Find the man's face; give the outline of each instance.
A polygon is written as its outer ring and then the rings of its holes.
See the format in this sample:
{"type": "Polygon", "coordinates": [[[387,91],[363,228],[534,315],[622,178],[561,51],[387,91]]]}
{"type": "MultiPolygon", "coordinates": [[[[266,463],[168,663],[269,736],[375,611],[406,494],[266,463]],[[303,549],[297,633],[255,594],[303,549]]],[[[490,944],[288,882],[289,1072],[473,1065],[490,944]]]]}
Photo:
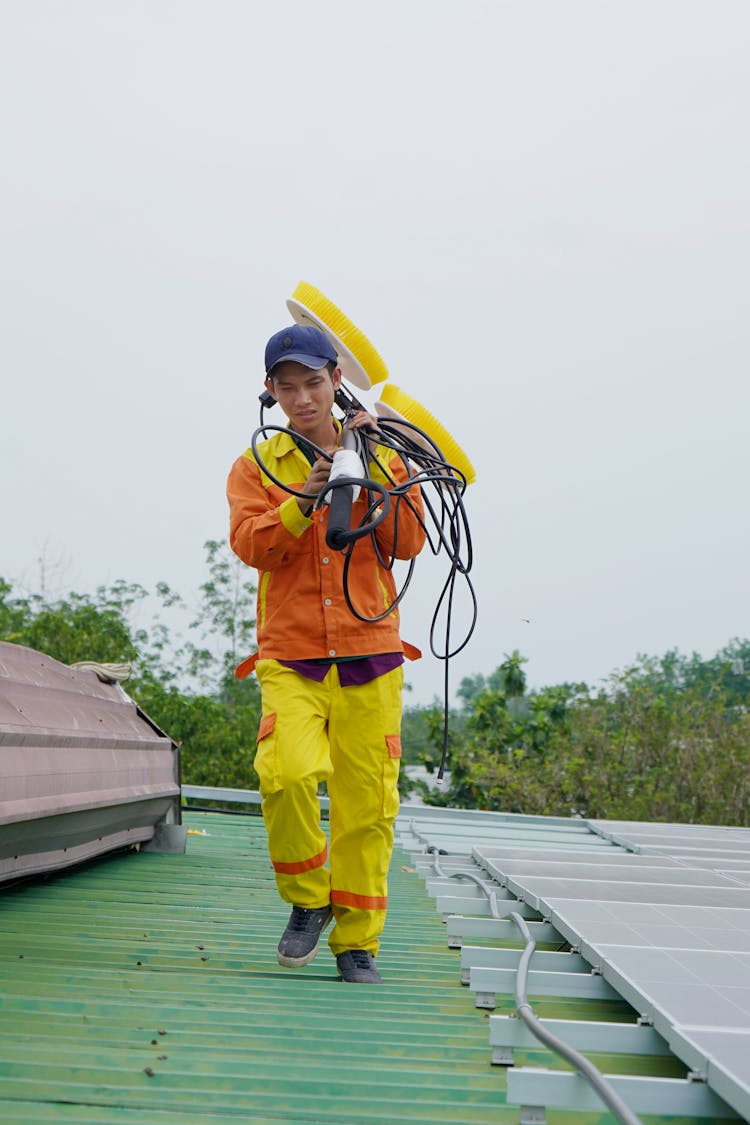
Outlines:
{"type": "Polygon", "coordinates": [[[341,383],[341,373],[338,367],[331,374],[326,366],[319,369],[310,369],[296,362],[290,361],[277,364],[273,370],[273,380],[266,379],[266,389],[276,398],[295,431],[313,439],[329,426],[335,393],[341,383]]]}

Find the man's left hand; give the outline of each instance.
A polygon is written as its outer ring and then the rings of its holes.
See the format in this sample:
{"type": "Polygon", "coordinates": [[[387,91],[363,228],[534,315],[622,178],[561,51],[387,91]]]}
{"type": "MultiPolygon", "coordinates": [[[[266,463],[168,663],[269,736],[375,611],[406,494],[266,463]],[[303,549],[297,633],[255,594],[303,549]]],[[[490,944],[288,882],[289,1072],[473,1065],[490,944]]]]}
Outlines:
{"type": "Polygon", "coordinates": [[[378,420],[375,416],[363,409],[356,412],[347,422],[347,426],[352,429],[377,430],[378,420]]]}

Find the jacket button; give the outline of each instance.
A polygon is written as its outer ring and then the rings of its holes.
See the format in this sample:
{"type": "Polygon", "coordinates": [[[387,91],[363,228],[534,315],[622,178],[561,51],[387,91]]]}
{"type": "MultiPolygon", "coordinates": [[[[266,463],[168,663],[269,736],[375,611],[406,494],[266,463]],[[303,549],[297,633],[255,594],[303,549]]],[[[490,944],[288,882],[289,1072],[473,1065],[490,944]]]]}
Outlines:
{"type": "Polygon", "coordinates": [[[323,557],[322,559],[322,563],[324,564],[328,564],[329,562],[329,558],[327,557],[323,557]]]}
{"type": "Polygon", "coordinates": [[[331,657],[335,657],[336,653],[336,650],[332,649],[330,649],[328,655],[331,657]]]}
{"type": "Polygon", "coordinates": [[[326,606],[330,606],[332,603],[330,598],[326,598],[324,603],[326,606]]]}

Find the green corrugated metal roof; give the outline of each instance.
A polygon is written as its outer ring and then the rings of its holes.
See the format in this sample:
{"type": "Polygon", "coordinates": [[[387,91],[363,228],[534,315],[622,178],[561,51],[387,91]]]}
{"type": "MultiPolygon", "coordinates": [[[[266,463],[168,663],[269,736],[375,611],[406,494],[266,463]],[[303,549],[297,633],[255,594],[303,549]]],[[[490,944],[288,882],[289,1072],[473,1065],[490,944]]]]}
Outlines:
{"type": "MultiPolygon", "coordinates": [[[[185,820],[206,835],[189,835],[186,856],[141,853],[115,856],[47,880],[7,888],[0,896],[0,1119],[7,1125],[72,1122],[88,1125],[203,1125],[208,1122],[394,1122],[517,1123],[519,1109],[505,1105],[503,1068],[491,1067],[487,1018],[460,983],[460,954],[447,948],[446,930],[405,853],[396,850],[391,872],[389,917],[379,963],[387,983],[381,988],[342,985],[326,948],[308,968],[295,973],[278,967],[274,950],[288,913],[276,893],[261,819],[192,813],[185,820]]],[[[541,1015],[619,1020],[633,1015],[624,1003],[556,999],[538,1007],[541,1015]]],[[[548,1122],[587,1125],[611,1120],[606,1114],[549,1113],[548,1122]]],[[[673,1059],[647,1059],[653,1073],[684,1073],[673,1059]]]]}

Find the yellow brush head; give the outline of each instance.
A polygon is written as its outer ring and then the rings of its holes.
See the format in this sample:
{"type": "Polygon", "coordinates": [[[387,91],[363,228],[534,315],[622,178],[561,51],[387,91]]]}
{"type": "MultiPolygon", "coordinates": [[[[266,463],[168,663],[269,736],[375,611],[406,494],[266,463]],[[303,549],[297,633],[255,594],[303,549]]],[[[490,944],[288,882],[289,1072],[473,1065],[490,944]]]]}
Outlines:
{"type": "Polygon", "coordinates": [[[373,384],[381,382],[388,378],[388,369],[382,358],[363,332],[353,324],[337,306],[312,285],[303,281],[298,284],[287,304],[290,312],[297,323],[312,323],[327,334],[341,358],[342,375],[355,385],[366,390],[373,384]]]}
{"type": "Polygon", "coordinates": [[[392,383],[388,383],[382,388],[380,402],[375,404],[377,409],[383,403],[388,410],[381,412],[387,414],[391,411],[424,430],[440,449],[448,464],[459,470],[465,477],[468,485],[476,480],[475,469],[464,452],[455,440],[437,419],[421,404],[392,383]]]}

